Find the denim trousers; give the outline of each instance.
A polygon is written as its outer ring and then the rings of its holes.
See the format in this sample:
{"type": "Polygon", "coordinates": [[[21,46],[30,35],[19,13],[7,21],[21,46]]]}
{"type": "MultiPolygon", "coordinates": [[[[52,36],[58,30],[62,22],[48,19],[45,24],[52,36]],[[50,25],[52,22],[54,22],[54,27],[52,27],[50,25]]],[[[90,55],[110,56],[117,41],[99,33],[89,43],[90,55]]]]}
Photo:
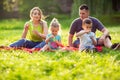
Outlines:
{"type": "Polygon", "coordinates": [[[45,41],[39,42],[34,42],[29,40],[23,39],[21,39],[17,41],[11,44],[10,43],[10,47],[19,47],[32,48],[41,48],[46,44],[45,41]]]}
{"type": "Polygon", "coordinates": [[[80,44],[80,40],[77,38],[78,39],[73,42],[73,47],[74,47],[78,48],[80,44]]]}

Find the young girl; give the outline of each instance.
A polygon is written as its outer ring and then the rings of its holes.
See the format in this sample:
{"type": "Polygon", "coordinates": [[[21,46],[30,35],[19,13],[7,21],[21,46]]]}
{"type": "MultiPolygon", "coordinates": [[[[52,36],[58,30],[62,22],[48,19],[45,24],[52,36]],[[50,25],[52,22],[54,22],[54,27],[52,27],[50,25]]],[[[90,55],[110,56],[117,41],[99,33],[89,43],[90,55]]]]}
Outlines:
{"type": "Polygon", "coordinates": [[[95,46],[97,43],[95,36],[96,35],[92,32],[91,31],[92,27],[92,23],[91,19],[87,18],[85,18],[84,20],[83,18],[82,26],[83,30],[82,30],[75,35],[80,39],[80,42],[79,51],[89,50],[93,50],[95,47],[95,46]]]}
{"type": "Polygon", "coordinates": [[[43,20],[43,15],[41,9],[38,7],[33,7],[35,8],[31,9],[30,13],[30,17],[31,19],[25,23],[24,28],[22,35],[22,39],[20,39],[20,40],[16,42],[11,44],[10,47],[14,47],[18,48],[18,47],[33,48],[40,48],[44,46],[45,44],[45,42],[43,40],[45,39],[48,32],[47,24],[46,21],[43,20]],[[27,40],[26,38],[27,36],[27,40]]]}
{"type": "Polygon", "coordinates": [[[51,21],[49,31],[50,29],[50,34],[47,35],[46,40],[45,39],[46,45],[39,51],[44,51],[48,50],[53,51],[57,50],[59,48],[59,44],[61,44],[61,38],[59,34],[59,33],[61,29],[61,28],[60,24],[56,18],[55,18],[51,21]]]}

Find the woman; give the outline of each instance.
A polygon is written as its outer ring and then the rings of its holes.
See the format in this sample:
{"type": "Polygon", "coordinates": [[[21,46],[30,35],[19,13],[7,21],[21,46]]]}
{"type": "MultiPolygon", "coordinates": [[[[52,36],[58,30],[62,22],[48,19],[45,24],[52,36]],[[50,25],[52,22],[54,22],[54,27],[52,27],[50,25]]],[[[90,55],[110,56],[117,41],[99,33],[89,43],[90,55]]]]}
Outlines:
{"type": "Polygon", "coordinates": [[[43,20],[43,15],[41,9],[38,7],[33,7],[35,8],[31,9],[30,13],[30,17],[31,19],[25,23],[24,28],[22,35],[22,39],[19,40],[11,44],[10,47],[14,47],[19,48],[19,47],[30,48],[41,48],[45,45],[44,38],[45,40],[47,33],[48,35],[48,29],[46,21],[43,20]]]}

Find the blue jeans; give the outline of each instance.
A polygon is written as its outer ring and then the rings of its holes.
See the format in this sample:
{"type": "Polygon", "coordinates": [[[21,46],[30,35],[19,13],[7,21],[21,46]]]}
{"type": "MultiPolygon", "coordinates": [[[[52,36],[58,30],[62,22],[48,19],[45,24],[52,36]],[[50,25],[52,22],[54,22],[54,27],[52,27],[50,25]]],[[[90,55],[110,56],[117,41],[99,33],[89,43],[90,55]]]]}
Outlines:
{"type": "Polygon", "coordinates": [[[92,50],[96,47],[93,46],[85,46],[85,49],[92,50]]]}
{"type": "Polygon", "coordinates": [[[11,44],[10,43],[10,47],[19,47],[32,48],[41,48],[46,44],[45,41],[41,42],[34,42],[29,40],[23,39],[21,39],[17,41],[11,44]]]}
{"type": "Polygon", "coordinates": [[[76,38],[78,39],[73,42],[73,47],[78,48],[79,48],[80,42],[79,38],[76,38]]]}

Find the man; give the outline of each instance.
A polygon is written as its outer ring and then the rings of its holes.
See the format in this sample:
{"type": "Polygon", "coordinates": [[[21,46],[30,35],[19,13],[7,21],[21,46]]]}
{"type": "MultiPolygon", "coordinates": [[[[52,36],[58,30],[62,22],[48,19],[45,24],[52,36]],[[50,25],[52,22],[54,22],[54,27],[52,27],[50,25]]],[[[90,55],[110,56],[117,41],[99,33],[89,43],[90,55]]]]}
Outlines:
{"type": "Polygon", "coordinates": [[[83,30],[82,27],[82,20],[85,18],[90,18],[91,19],[93,24],[92,28],[92,32],[94,32],[95,34],[96,30],[102,31],[101,32],[103,33],[100,38],[97,39],[97,45],[103,45],[108,48],[112,48],[117,49],[119,46],[120,48],[120,44],[119,43],[113,46],[110,39],[112,38],[109,36],[109,32],[99,20],[93,17],[90,17],[89,14],[90,14],[88,6],[85,4],[84,4],[80,6],[79,9],[79,15],[80,17],[74,20],[71,25],[68,38],[68,45],[72,47],[79,47],[80,42],[78,38],[75,42],[74,40],[74,43],[72,43],[73,41],[74,34],[79,32],[79,31],[83,30]]]}

